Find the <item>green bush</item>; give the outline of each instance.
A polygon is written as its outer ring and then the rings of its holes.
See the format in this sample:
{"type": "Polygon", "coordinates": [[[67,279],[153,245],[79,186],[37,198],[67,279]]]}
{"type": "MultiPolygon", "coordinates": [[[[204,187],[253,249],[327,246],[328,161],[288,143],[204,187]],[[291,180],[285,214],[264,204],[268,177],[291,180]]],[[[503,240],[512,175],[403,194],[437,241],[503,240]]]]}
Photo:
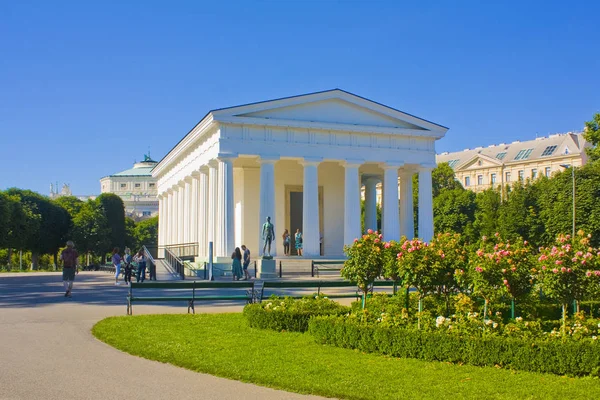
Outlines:
{"type": "Polygon", "coordinates": [[[457,363],[464,363],[477,366],[496,366],[519,370],[575,376],[600,376],[600,343],[595,340],[586,339],[577,341],[513,339],[494,335],[475,338],[457,336],[441,332],[422,331],[403,328],[361,323],[357,318],[345,318],[337,316],[324,316],[310,319],[308,331],[318,343],[334,345],[339,347],[356,349],[365,352],[378,353],[394,357],[413,358],[429,361],[439,361],[457,363]]]}
{"type": "Polygon", "coordinates": [[[308,328],[308,322],[311,317],[318,316],[339,315],[348,313],[350,309],[324,297],[325,296],[316,296],[310,297],[305,297],[301,299],[294,299],[289,297],[283,298],[273,296],[261,303],[255,304],[250,304],[245,307],[243,313],[251,328],[268,329],[278,331],[290,331],[305,332],[308,328]]]}

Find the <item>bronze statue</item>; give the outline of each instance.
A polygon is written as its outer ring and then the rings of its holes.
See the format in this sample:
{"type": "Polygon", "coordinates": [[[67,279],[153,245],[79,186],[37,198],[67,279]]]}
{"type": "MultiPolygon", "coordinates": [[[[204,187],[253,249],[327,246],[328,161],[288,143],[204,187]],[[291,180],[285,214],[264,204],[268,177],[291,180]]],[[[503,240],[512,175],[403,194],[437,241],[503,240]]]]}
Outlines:
{"type": "Polygon", "coordinates": [[[270,215],[268,216],[265,223],[263,224],[262,231],[262,238],[264,242],[263,251],[263,257],[268,258],[272,258],[270,253],[271,249],[271,244],[275,234],[274,231],[274,227],[271,221],[270,215]]]}

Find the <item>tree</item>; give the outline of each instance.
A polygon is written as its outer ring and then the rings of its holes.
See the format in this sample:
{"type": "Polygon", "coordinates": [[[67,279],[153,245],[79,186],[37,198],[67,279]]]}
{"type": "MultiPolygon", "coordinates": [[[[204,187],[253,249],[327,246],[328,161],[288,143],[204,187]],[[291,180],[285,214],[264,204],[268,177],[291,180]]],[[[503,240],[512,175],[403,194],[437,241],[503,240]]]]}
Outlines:
{"type": "Polygon", "coordinates": [[[462,189],[450,189],[442,190],[438,196],[433,199],[434,225],[435,232],[440,233],[452,232],[465,234],[464,236],[469,237],[473,236],[473,224],[476,205],[475,200],[476,196],[474,192],[466,190],[462,189]]]}
{"type": "Polygon", "coordinates": [[[473,225],[476,232],[477,236],[491,236],[498,231],[498,225],[499,213],[501,205],[501,200],[500,193],[495,189],[491,188],[477,194],[475,201],[475,219],[473,225]]]}
{"type": "Polygon", "coordinates": [[[60,206],[66,210],[73,218],[80,211],[83,206],[84,202],[73,196],[62,196],[54,200],[53,199],[54,203],[60,206]]]}
{"type": "Polygon", "coordinates": [[[82,205],[80,210],[73,219],[73,240],[81,253],[90,253],[94,255],[103,255],[110,250],[111,245],[110,230],[107,219],[103,211],[101,204],[96,200],[89,200],[82,205]]]}
{"type": "Polygon", "coordinates": [[[159,215],[139,222],[135,227],[135,231],[134,233],[137,244],[137,249],[143,245],[147,247],[158,247],[158,231],[159,215]]]}
{"type": "Polygon", "coordinates": [[[506,199],[500,208],[498,218],[498,231],[504,239],[515,240],[521,238],[525,238],[536,248],[540,246],[544,243],[543,236],[545,228],[540,216],[540,208],[537,201],[539,194],[539,187],[528,181],[524,184],[521,182],[517,182],[511,187],[506,199]]]}
{"type": "Polygon", "coordinates": [[[6,194],[0,191],[0,248],[5,248],[8,244],[8,235],[10,230],[11,224],[11,215],[12,207],[11,203],[15,200],[6,194]]]}
{"type": "Polygon", "coordinates": [[[583,135],[586,140],[591,143],[594,147],[590,148],[586,148],[586,153],[590,158],[591,161],[596,161],[600,159],[600,149],[598,146],[600,143],[600,113],[596,113],[590,121],[585,122],[584,134],[583,135]]]}
{"type": "Polygon", "coordinates": [[[123,200],[118,196],[111,193],[103,193],[96,199],[100,205],[106,218],[110,232],[109,237],[111,246],[117,246],[123,248],[126,244],[125,214],[123,200]]]}

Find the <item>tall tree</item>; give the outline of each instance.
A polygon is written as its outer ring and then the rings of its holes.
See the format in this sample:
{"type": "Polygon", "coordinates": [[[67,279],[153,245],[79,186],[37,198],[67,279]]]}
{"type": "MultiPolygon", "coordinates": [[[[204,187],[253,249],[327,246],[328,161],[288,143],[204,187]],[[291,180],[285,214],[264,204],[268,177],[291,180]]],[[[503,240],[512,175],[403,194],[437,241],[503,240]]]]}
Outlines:
{"type": "Polygon", "coordinates": [[[102,256],[110,250],[112,243],[110,237],[110,230],[106,216],[100,203],[96,200],[89,200],[82,205],[80,210],[73,219],[74,226],[73,229],[73,240],[81,253],[90,253],[94,255],[102,256]]]}
{"type": "Polygon", "coordinates": [[[468,239],[473,239],[473,225],[475,210],[475,200],[476,196],[474,192],[461,189],[442,190],[437,197],[433,198],[434,222],[434,228],[437,233],[443,233],[450,232],[463,234],[468,239]]]}
{"type": "Polygon", "coordinates": [[[490,236],[498,231],[498,222],[501,203],[501,196],[498,190],[491,188],[477,194],[475,202],[476,202],[475,220],[473,224],[478,237],[485,236],[490,236]]]}
{"type": "Polygon", "coordinates": [[[135,236],[138,248],[145,244],[148,247],[158,247],[158,230],[159,216],[158,216],[138,222],[135,228],[135,236]]]}
{"type": "Polygon", "coordinates": [[[110,232],[110,237],[111,246],[116,246],[123,248],[126,244],[125,217],[124,204],[121,198],[115,194],[107,193],[102,193],[97,199],[102,209],[107,221],[110,232]]]}
{"type": "Polygon", "coordinates": [[[586,148],[586,152],[589,157],[591,161],[596,161],[600,159],[600,149],[598,146],[600,143],[600,113],[596,113],[590,121],[585,122],[584,134],[584,138],[595,147],[590,148],[586,148]]]}
{"type": "Polygon", "coordinates": [[[11,225],[11,215],[12,207],[11,203],[15,200],[6,194],[0,191],[0,248],[4,248],[8,246],[8,237],[11,225]]]}
{"type": "Polygon", "coordinates": [[[524,184],[521,182],[516,182],[510,189],[508,193],[507,198],[501,205],[498,217],[498,230],[502,237],[513,240],[520,238],[528,239],[536,248],[544,244],[543,238],[544,226],[540,214],[540,208],[537,202],[539,194],[539,187],[528,181],[524,184]]]}

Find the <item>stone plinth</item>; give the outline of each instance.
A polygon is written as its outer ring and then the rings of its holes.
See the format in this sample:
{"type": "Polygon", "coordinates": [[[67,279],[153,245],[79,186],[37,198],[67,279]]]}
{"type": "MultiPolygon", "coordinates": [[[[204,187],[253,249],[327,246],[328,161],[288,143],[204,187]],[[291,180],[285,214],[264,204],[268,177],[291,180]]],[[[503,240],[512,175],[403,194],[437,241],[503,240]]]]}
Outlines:
{"type": "Polygon", "coordinates": [[[255,262],[257,262],[257,277],[260,279],[268,279],[277,277],[276,266],[276,261],[272,259],[259,259],[255,262]]]}

